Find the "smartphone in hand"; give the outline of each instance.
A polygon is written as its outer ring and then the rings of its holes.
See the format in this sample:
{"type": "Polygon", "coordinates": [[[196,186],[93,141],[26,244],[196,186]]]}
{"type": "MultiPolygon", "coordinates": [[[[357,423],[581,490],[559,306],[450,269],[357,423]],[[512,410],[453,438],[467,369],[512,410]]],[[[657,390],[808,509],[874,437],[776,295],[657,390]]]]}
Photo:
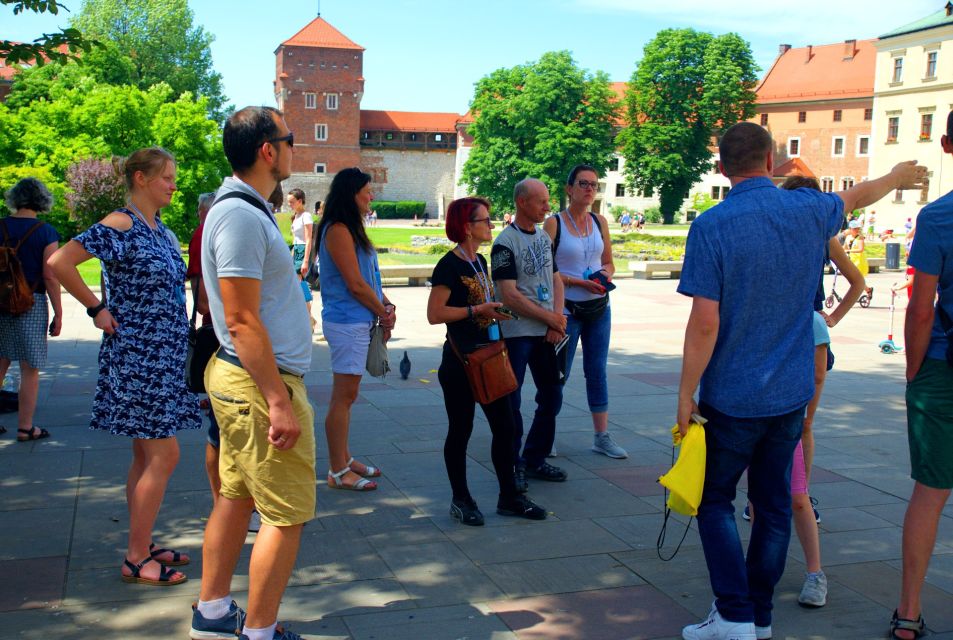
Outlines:
{"type": "Polygon", "coordinates": [[[616,285],[609,280],[605,272],[600,270],[593,273],[589,276],[589,280],[596,282],[603,286],[603,287],[607,293],[615,289],[616,285]]]}
{"type": "Polygon", "coordinates": [[[501,306],[494,309],[495,312],[499,314],[507,317],[514,320],[519,320],[520,316],[510,309],[504,306],[501,306]]]}

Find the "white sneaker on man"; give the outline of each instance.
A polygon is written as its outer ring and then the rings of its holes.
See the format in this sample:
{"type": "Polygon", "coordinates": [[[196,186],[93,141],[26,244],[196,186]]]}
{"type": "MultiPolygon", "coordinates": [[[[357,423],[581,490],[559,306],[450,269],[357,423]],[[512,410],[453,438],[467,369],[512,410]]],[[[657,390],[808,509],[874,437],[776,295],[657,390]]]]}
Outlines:
{"type": "Polygon", "coordinates": [[[757,640],[754,622],[733,622],[723,619],[717,609],[713,606],[712,610],[706,620],[700,623],[683,627],[682,636],[684,640],[757,640]]]}

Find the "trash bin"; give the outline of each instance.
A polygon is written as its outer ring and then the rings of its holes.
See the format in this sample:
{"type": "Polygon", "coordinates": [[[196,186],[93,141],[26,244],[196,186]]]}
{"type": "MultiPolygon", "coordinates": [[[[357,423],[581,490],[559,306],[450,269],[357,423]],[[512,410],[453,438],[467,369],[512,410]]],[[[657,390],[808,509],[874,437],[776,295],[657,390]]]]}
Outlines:
{"type": "Polygon", "coordinates": [[[887,242],[885,245],[885,269],[890,270],[900,270],[900,242],[887,242]]]}

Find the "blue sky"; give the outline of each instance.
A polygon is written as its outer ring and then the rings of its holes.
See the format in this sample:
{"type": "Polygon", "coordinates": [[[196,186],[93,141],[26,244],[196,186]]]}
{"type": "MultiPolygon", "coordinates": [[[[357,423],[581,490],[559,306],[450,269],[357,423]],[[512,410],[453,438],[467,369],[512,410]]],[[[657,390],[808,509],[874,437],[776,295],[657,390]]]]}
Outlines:
{"type": "MultiPolygon", "coordinates": [[[[782,42],[798,46],[870,38],[940,10],[945,3],[938,0],[838,0],[804,0],[781,2],[773,0],[668,0],[524,0],[465,2],[452,0],[322,0],[321,16],[366,50],[364,57],[365,95],[361,106],[367,109],[466,112],[475,81],[492,70],[533,60],[548,50],[569,49],[583,68],[606,71],[613,81],[629,79],[646,43],[662,28],[689,27],[718,34],[734,30],[747,40],[762,71],[770,67],[782,42]]],[[[190,0],[197,21],[216,37],[212,49],[215,68],[223,75],[225,94],[234,105],[273,104],[274,49],[317,15],[318,1],[304,0],[190,0]]],[[[69,13],[58,16],[12,15],[12,8],[0,6],[0,38],[30,40],[67,22],[69,13]]],[[[80,0],[66,0],[66,6],[78,11],[80,0]]]]}

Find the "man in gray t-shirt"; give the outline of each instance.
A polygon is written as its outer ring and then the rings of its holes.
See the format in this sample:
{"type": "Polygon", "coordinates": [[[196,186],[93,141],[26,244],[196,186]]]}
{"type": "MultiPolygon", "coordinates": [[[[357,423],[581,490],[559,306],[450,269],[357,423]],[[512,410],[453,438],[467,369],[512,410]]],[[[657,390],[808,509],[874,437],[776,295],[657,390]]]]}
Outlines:
{"type": "Polygon", "coordinates": [[[510,397],[514,415],[514,444],[517,462],[516,479],[518,490],[526,492],[526,477],[556,482],[566,481],[566,471],[547,463],[545,459],[552,449],[555,437],[555,420],[562,405],[562,382],[558,376],[556,347],[566,334],[566,319],[562,312],[564,297],[562,280],[553,276],[557,269],[554,258],[551,238],[537,227],[544,219],[549,210],[549,193],[544,183],[528,177],[517,184],[514,191],[516,215],[512,224],[506,227],[494,241],[491,254],[492,274],[500,300],[521,318],[504,322],[502,329],[519,387],[510,397]],[[528,364],[537,390],[537,410],[521,454],[523,427],[520,411],[522,386],[528,364]]]}
{"type": "Polygon", "coordinates": [[[214,330],[222,345],[205,370],[206,389],[220,428],[219,468],[221,487],[206,528],[203,549],[203,571],[199,601],[193,608],[191,637],[233,637],[238,629],[244,637],[300,640],[300,636],[277,626],[278,608],[297,555],[303,524],[313,517],[315,505],[315,464],[314,417],[303,378],[310,368],[311,342],[310,323],[292,260],[266,200],[280,181],[290,176],[294,139],[279,111],[266,107],[249,107],[232,114],[223,130],[223,147],[235,175],[225,179],[207,219],[202,237],[202,265],[214,330]],[[231,580],[241,552],[253,508],[259,512],[261,524],[248,573],[248,616],[230,599],[231,580]]]}

